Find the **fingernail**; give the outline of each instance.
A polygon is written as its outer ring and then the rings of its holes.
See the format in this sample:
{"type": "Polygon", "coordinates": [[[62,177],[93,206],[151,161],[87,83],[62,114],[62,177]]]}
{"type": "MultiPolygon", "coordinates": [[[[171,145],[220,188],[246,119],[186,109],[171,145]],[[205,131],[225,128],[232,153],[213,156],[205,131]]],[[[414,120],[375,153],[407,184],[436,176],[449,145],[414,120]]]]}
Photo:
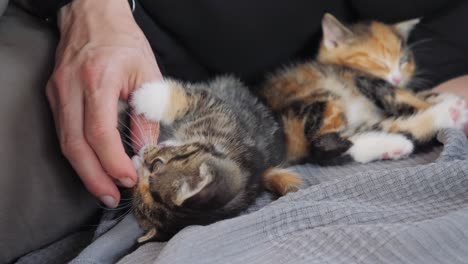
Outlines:
{"type": "Polygon", "coordinates": [[[126,177],[124,178],[119,180],[121,184],[125,187],[130,188],[134,186],[135,184],[135,182],[128,177],[126,177]]]}
{"type": "Polygon", "coordinates": [[[103,196],[101,196],[100,199],[106,206],[110,208],[114,208],[118,205],[116,200],[111,196],[107,195],[103,196]]]}

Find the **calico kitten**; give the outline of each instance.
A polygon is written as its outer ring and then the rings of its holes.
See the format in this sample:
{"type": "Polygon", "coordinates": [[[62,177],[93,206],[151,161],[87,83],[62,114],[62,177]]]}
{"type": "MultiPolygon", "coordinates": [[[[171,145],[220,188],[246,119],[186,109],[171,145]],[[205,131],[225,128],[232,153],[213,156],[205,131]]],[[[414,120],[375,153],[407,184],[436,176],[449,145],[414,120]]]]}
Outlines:
{"type": "Polygon", "coordinates": [[[406,42],[411,30],[420,21],[412,20],[392,25],[374,21],[345,26],[330,14],[326,14],[322,21],[323,37],[316,61],[294,65],[283,69],[267,78],[260,90],[260,95],[273,110],[281,117],[285,131],[287,146],[287,160],[292,163],[311,161],[321,163],[336,161],[343,162],[342,158],[349,158],[362,163],[384,159],[400,159],[412,153],[415,145],[424,144],[431,140],[441,128],[461,128],[468,119],[465,101],[454,95],[426,93],[416,94],[405,88],[415,72],[416,66],[413,56],[406,42]]]}
{"type": "Polygon", "coordinates": [[[246,208],[257,196],[264,186],[268,189],[280,195],[296,190],[301,182],[298,176],[286,170],[276,168],[284,161],[284,137],[279,126],[268,109],[256,99],[240,81],[229,77],[223,77],[206,84],[186,84],[173,80],[167,80],[146,84],[135,92],[130,103],[136,114],[141,114],[148,119],[160,122],[160,144],[146,146],[133,159],[140,178],[133,195],[134,212],[140,224],[148,232],[138,240],[142,242],[152,240],[167,240],[182,228],[189,225],[203,225],[234,216],[246,208]]]}

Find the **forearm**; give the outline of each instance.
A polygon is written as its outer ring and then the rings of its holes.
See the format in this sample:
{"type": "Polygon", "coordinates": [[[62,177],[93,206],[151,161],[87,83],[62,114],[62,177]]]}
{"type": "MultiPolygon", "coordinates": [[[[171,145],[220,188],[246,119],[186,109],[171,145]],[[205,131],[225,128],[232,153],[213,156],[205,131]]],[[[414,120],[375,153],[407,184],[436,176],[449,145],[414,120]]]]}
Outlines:
{"type": "Polygon", "coordinates": [[[465,100],[468,100],[468,75],[464,75],[459,77],[451,79],[441,84],[434,88],[434,91],[440,92],[444,92],[456,94],[465,98],[465,100]]]}

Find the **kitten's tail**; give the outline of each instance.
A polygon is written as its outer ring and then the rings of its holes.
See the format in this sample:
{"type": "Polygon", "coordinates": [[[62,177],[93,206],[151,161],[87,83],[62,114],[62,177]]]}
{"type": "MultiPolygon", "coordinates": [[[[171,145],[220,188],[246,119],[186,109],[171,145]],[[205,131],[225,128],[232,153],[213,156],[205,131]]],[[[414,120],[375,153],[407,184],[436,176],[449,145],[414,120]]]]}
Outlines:
{"type": "Polygon", "coordinates": [[[288,193],[298,191],[302,184],[302,180],[300,176],[294,172],[290,170],[276,167],[273,167],[266,170],[263,175],[263,182],[266,189],[275,193],[281,196],[285,195],[288,193]]]}

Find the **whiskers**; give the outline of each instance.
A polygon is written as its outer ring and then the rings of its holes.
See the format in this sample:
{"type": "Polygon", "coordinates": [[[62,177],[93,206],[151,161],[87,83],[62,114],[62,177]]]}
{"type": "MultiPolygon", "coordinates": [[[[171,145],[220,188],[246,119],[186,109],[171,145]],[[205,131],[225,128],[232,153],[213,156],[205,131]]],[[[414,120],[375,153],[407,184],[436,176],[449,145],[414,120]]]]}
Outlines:
{"type": "MultiPolygon", "coordinates": [[[[135,207],[132,202],[132,201],[131,197],[127,199],[121,199],[121,201],[127,201],[127,202],[119,204],[119,206],[115,208],[111,208],[103,207],[101,203],[97,202],[98,207],[102,209],[103,209],[103,213],[111,214],[113,216],[109,219],[112,221],[120,222],[123,218],[130,214],[135,207]]],[[[102,224],[99,223],[95,224],[91,224],[83,225],[83,228],[93,228],[93,229],[98,227],[102,224]]]]}
{"type": "Polygon", "coordinates": [[[122,202],[116,207],[114,208],[109,208],[102,205],[100,204],[102,203],[98,203],[98,206],[102,209],[106,211],[116,211],[128,209],[133,207],[132,200],[132,199],[121,199],[121,201],[122,201],[126,201],[122,203],[122,202]]]}
{"type": "Polygon", "coordinates": [[[409,88],[415,89],[417,90],[433,88],[433,83],[431,80],[430,76],[434,74],[431,71],[418,69],[414,75],[410,80],[408,84],[409,88]]]}
{"type": "Polygon", "coordinates": [[[138,129],[138,135],[128,126],[118,119],[119,124],[124,127],[126,131],[122,131],[123,136],[122,141],[127,145],[133,150],[136,148],[140,148],[147,145],[157,145],[157,137],[153,136],[158,132],[158,124],[152,122],[145,125],[142,124],[140,120],[132,116],[128,110],[125,110],[127,114],[134,123],[136,125],[136,129],[138,129]]]}
{"type": "Polygon", "coordinates": [[[414,50],[416,49],[421,50],[423,48],[429,48],[429,46],[422,46],[420,45],[425,44],[434,41],[434,40],[430,38],[425,38],[427,39],[422,39],[409,44],[410,45],[407,45],[406,49],[415,51],[414,50]]]}
{"type": "MultiPolygon", "coordinates": [[[[119,216],[112,220],[119,222],[129,214],[133,211],[134,207],[133,203],[130,207],[127,207],[127,210],[119,216]]],[[[121,210],[126,210],[124,209],[123,209],[121,210]]]]}

